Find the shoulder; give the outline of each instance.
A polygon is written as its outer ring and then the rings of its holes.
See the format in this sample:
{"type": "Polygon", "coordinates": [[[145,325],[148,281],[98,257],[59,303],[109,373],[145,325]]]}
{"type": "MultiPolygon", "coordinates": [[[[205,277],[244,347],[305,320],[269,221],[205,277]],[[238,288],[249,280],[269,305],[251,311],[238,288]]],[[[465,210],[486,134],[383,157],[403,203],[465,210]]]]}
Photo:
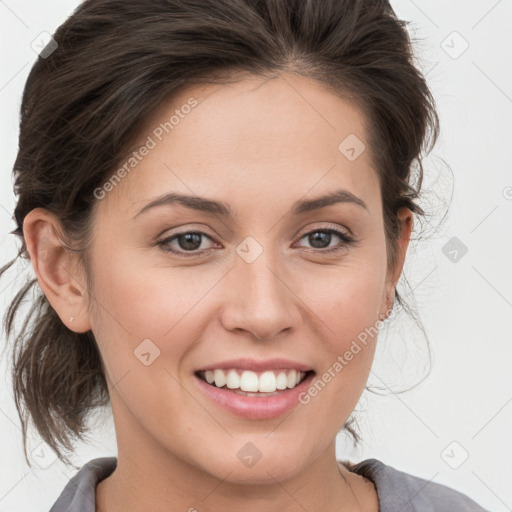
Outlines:
{"type": "Polygon", "coordinates": [[[95,512],[95,493],[97,484],[102,480],[108,477],[115,470],[117,463],[117,457],[103,457],[91,460],[84,465],[70,480],[50,510],[50,512],[95,512]]]}
{"type": "Polygon", "coordinates": [[[453,512],[488,512],[467,496],[460,492],[441,484],[432,482],[422,478],[403,472],[372,458],[356,464],[345,461],[339,461],[349,470],[369,479],[375,484],[380,504],[380,512],[395,512],[399,510],[403,512],[439,512],[449,510],[453,512]]]}

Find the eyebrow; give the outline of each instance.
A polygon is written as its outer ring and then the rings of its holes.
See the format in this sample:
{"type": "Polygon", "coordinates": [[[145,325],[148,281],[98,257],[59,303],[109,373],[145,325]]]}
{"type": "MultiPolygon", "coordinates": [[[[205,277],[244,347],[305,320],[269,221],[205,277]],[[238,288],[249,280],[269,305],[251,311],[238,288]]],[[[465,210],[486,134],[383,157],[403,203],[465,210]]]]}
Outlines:
{"type": "MultiPolygon", "coordinates": [[[[233,216],[229,205],[223,202],[201,197],[177,193],[168,193],[157,198],[146,205],[133,217],[133,219],[153,208],[165,205],[179,204],[188,208],[205,213],[228,218],[232,218],[233,216]]],[[[295,203],[292,210],[292,214],[296,216],[321,209],[339,203],[348,203],[355,204],[367,210],[367,206],[364,201],[356,196],[348,190],[339,189],[328,194],[312,199],[304,200],[300,200],[295,203]]]]}

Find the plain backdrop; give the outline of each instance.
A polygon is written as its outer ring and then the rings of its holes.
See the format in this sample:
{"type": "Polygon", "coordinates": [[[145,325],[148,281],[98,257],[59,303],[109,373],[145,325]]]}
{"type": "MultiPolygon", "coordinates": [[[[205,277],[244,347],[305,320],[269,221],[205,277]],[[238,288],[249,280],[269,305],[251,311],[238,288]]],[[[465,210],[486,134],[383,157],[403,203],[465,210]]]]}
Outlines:
{"type": "MultiPolygon", "coordinates": [[[[425,73],[437,103],[441,122],[441,136],[431,155],[425,161],[425,194],[421,204],[434,215],[414,234],[399,290],[416,304],[425,333],[402,311],[382,330],[369,383],[381,393],[364,393],[357,410],[363,443],[355,450],[342,433],[338,437],[338,457],[355,461],[375,457],[396,468],[464,492],[491,511],[512,511],[511,477],[512,433],[512,337],[512,170],[510,160],[512,134],[512,0],[396,0],[391,2],[399,17],[409,21],[408,29],[414,38],[418,64],[425,73]],[[432,351],[432,366],[429,373],[427,339],[432,351]],[[440,217],[448,206],[448,214],[440,226],[440,217]]],[[[0,201],[1,265],[15,254],[12,214],[15,202],[11,173],[17,150],[19,105],[26,77],[37,56],[31,45],[42,32],[53,33],[80,2],[73,0],[1,0],[0,5],[1,62],[0,87],[1,122],[0,201]]],[[[8,361],[1,360],[0,409],[0,512],[48,511],[76,469],[65,467],[33,432],[29,447],[34,462],[31,470],[23,459],[20,426],[12,395],[8,361]]],[[[78,444],[73,462],[79,467],[92,458],[117,454],[111,417],[97,414],[90,444],[78,444]]],[[[1,313],[25,274],[20,264],[0,280],[1,313]]]]}

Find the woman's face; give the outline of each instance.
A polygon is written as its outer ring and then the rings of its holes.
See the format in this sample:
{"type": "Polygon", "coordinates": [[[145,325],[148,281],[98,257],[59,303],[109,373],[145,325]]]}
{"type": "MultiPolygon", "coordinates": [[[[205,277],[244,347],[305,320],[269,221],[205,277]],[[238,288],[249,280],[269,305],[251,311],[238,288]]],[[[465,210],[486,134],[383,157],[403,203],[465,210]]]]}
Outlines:
{"type": "MultiPolygon", "coordinates": [[[[92,284],[89,324],[99,345],[109,383],[120,457],[136,461],[151,460],[154,465],[171,460],[234,482],[279,480],[296,474],[333,449],[334,438],[355,407],[367,381],[375,349],[375,326],[392,301],[393,283],[400,273],[387,274],[387,260],[379,182],[368,153],[365,124],[360,112],[313,81],[292,74],[271,80],[245,79],[232,85],[198,85],[189,88],[152,116],[142,131],[136,157],[97,196],[90,256],[92,284]],[[310,370],[304,383],[268,397],[244,396],[230,388],[220,390],[198,377],[198,370],[221,368],[232,386],[282,386],[295,385],[292,369],[310,370]],[[337,194],[339,201],[314,201],[319,198],[337,194]],[[188,204],[171,198],[177,194],[189,196],[188,204]]],[[[222,371],[212,375],[222,385],[222,371]]]]}

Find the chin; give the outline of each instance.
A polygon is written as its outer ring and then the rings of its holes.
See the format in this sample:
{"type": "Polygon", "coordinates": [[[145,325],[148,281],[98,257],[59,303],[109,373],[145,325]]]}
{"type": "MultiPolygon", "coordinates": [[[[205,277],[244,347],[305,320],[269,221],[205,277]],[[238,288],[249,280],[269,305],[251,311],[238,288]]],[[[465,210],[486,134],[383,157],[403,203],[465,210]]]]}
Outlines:
{"type": "Polygon", "coordinates": [[[212,459],[205,460],[201,465],[204,471],[219,479],[229,483],[246,485],[250,484],[259,485],[271,484],[291,478],[301,472],[306,464],[306,460],[303,452],[297,452],[295,456],[290,457],[290,452],[274,453],[269,449],[266,455],[253,444],[249,442],[245,443],[236,444],[232,451],[232,456],[224,452],[218,455],[212,454],[212,459]]]}

